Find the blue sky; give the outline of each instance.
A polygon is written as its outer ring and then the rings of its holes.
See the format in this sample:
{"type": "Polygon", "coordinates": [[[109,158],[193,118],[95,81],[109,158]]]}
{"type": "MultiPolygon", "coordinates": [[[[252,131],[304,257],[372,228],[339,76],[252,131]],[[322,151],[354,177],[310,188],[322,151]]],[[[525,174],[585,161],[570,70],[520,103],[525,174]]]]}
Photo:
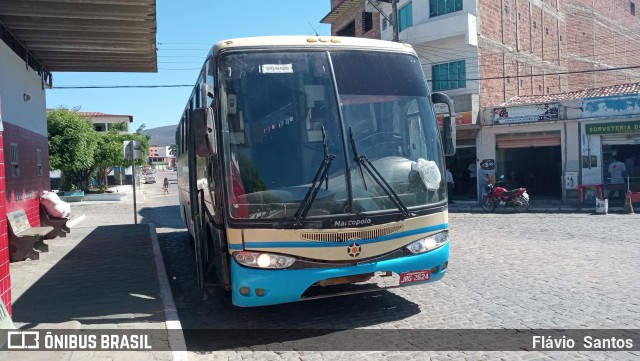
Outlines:
{"type": "Polygon", "coordinates": [[[80,107],[81,111],[133,116],[132,131],[144,123],[147,129],[177,124],[191,91],[189,87],[164,88],[102,89],[58,89],[54,87],[71,86],[165,85],[193,84],[206,54],[214,43],[220,40],[239,37],[270,35],[313,35],[315,30],[320,35],[330,35],[330,25],[318,23],[330,11],[330,0],[276,0],[268,1],[246,0],[157,0],[157,11],[158,73],[75,73],[57,72],[53,73],[54,88],[46,91],[47,108],[68,107],[80,107]]]}

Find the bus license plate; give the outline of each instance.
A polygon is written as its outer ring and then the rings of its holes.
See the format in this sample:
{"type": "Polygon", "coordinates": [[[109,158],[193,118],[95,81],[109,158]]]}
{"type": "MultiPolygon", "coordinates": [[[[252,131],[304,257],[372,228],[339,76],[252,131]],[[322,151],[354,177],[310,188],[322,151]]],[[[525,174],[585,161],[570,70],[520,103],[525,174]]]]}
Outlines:
{"type": "Polygon", "coordinates": [[[405,272],[400,274],[400,285],[407,283],[427,281],[430,279],[430,270],[423,270],[419,271],[405,272]]]}

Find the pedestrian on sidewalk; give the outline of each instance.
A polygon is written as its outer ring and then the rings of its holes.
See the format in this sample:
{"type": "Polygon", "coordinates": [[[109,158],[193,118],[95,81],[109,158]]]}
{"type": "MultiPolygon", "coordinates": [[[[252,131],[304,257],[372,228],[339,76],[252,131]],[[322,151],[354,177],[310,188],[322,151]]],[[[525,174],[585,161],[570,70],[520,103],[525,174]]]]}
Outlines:
{"type": "Polygon", "coordinates": [[[617,198],[621,200],[624,199],[624,176],[626,172],[626,167],[624,163],[613,158],[613,162],[609,165],[608,170],[610,177],[610,184],[609,199],[613,199],[613,195],[617,192],[617,198]]]}
{"type": "Polygon", "coordinates": [[[446,177],[448,192],[448,197],[449,203],[453,204],[452,198],[454,185],[454,179],[452,174],[450,171],[450,167],[447,167],[446,172],[446,177]]]}
{"type": "Polygon", "coordinates": [[[475,194],[476,192],[477,180],[477,168],[475,160],[471,160],[471,161],[468,166],[469,178],[469,194],[475,194]]]}
{"type": "Polygon", "coordinates": [[[164,191],[163,194],[168,194],[169,192],[168,193],[169,184],[168,179],[169,178],[165,177],[163,183],[163,187],[164,191]]]}

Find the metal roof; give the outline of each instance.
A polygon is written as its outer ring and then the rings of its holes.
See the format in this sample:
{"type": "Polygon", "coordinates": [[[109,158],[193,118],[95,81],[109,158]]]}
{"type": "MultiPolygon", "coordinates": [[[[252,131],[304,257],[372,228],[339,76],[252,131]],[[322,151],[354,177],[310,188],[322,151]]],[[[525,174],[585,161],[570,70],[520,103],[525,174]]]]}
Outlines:
{"type": "Polygon", "coordinates": [[[156,37],[156,0],[1,0],[0,5],[0,21],[19,43],[49,71],[100,72],[157,72],[156,37]]]}
{"type": "Polygon", "coordinates": [[[331,9],[331,11],[319,22],[329,24],[333,24],[338,18],[352,10],[356,6],[363,5],[363,0],[342,0],[338,5],[331,9]]]}

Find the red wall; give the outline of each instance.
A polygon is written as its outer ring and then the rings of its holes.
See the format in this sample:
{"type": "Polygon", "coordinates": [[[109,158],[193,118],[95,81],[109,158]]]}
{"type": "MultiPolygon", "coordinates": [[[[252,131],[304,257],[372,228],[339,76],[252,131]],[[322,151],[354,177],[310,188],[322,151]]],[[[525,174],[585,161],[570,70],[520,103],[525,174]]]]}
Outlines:
{"type": "Polygon", "coordinates": [[[6,203],[4,153],[3,132],[0,132],[0,296],[10,314],[12,314],[12,307],[11,286],[9,266],[8,235],[7,237],[6,203]]]}
{"type": "Polygon", "coordinates": [[[0,132],[0,295],[10,313],[12,313],[11,292],[7,227],[7,213],[24,208],[31,225],[35,227],[40,225],[39,210],[39,200],[43,190],[50,190],[50,184],[48,157],[48,141],[47,137],[5,122],[4,127],[4,132],[0,132]],[[16,177],[12,176],[10,148],[10,143],[18,143],[19,153],[20,175],[16,177]],[[38,175],[36,149],[41,149],[42,175],[38,175]]]}

